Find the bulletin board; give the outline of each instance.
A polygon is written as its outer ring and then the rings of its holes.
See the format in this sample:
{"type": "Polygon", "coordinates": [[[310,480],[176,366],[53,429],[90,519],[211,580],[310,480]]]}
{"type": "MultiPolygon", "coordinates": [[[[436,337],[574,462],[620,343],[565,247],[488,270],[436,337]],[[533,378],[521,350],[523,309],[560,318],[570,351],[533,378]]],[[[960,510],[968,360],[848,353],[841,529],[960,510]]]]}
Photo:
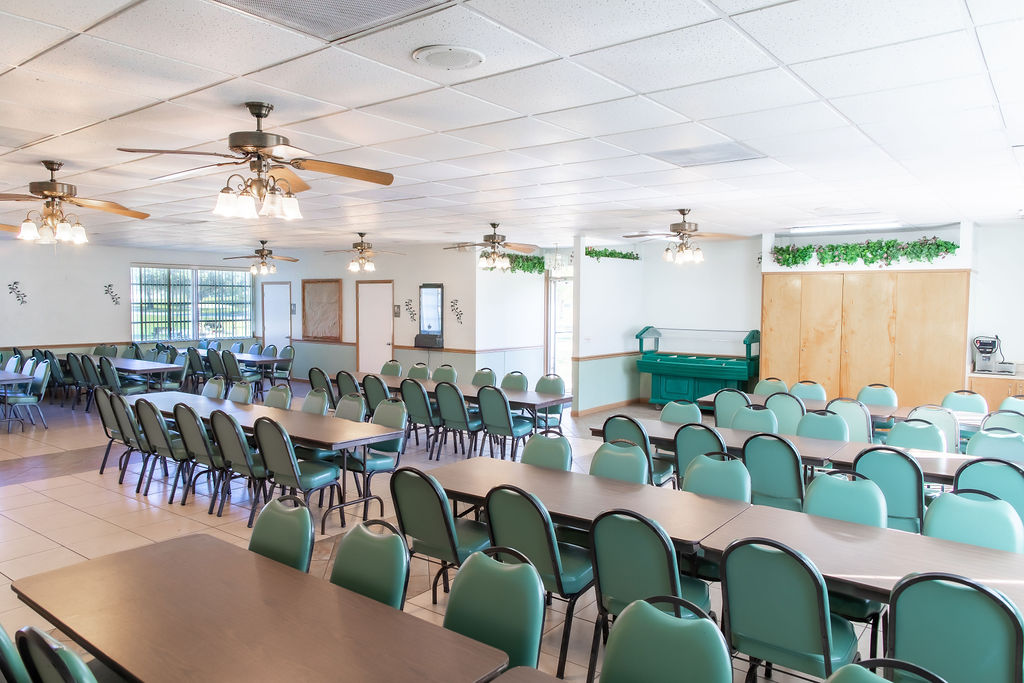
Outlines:
{"type": "Polygon", "coordinates": [[[342,279],[302,279],[302,333],[304,339],[319,340],[342,341],[342,279]]]}

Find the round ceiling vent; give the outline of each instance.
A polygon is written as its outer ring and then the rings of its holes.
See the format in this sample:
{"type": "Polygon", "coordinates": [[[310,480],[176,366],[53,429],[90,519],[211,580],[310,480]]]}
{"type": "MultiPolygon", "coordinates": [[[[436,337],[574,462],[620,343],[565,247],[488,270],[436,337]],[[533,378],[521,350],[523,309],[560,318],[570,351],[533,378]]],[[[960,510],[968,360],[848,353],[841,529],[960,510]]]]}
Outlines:
{"type": "Polygon", "coordinates": [[[484,54],[478,51],[470,48],[451,45],[431,45],[416,49],[412,54],[412,58],[418,62],[436,68],[446,70],[460,70],[474,67],[484,62],[484,54]]]}

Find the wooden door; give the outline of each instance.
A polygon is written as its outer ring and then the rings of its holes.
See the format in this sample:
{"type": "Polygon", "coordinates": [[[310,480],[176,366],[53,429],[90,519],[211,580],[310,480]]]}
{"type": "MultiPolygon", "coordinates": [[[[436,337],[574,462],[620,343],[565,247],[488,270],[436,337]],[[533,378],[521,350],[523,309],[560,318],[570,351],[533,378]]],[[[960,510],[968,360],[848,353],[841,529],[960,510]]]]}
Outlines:
{"type": "Polygon", "coordinates": [[[967,341],[967,318],[969,287],[969,271],[932,271],[928,272],[900,272],[897,277],[895,355],[893,385],[901,405],[910,406],[940,402],[948,392],[964,388],[966,379],[967,341]]]}
{"type": "Polygon", "coordinates": [[[824,386],[827,395],[830,399],[839,395],[843,289],[844,277],[842,273],[804,273],[802,279],[799,373],[798,380],[813,380],[824,386]]]}
{"type": "Polygon", "coordinates": [[[763,277],[762,323],[760,351],[760,378],[778,377],[790,385],[799,380],[799,333],[801,321],[801,301],[802,279],[801,274],[779,273],[765,273],[763,277]]]}
{"type": "Polygon", "coordinates": [[[1013,379],[994,376],[990,377],[970,377],[970,389],[984,396],[991,412],[997,410],[1002,401],[1009,396],[1017,395],[1021,383],[1013,379]]]}
{"type": "Polygon", "coordinates": [[[839,390],[841,396],[855,398],[862,387],[872,383],[883,383],[891,386],[893,381],[893,366],[895,350],[895,312],[896,274],[892,272],[851,272],[844,275],[842,306],[842,347],[839,390]]]}

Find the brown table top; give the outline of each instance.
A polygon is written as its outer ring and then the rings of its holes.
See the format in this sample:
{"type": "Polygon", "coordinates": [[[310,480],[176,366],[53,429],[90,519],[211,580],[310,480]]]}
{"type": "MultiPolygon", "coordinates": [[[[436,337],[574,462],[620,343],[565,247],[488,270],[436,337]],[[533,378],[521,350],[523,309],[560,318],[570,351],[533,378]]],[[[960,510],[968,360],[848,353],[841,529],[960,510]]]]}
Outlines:
{"type": "Polygon", "coordinates": [[[479,504],[494,486],[505,483],[517,486],[537,496],[555,520],[588,524],[602,512],[618,508],[628,508],[658,521],[676,543],[685,546],[693,546],[706,536],[748,507],[747,503],[697,495],[666,488],[635,484],[579,473],[557,471],[516,462],[479,457],[453,463],[429,471],[452,499],[479,504]]]}
{"type": "Polygon", "coordinates": [[[498,676],[496,680],[502,683],[545,683],[558,681],[559,679],[551,675],[530,667],[520,666],[511,669],[498,676]]]}
{"type": "MultiPolygon", "coordinates": [[[[292,359],[284,357],[271,357],[253,354],[243,353],[238,352],[233,354],[238,362],[254,365],[265,365],[274,364],[292,359]]],[[[197,349],[198,354],[202,357],[207,356],[207,349],[197,349]]],[[[179,353],[187,353],[187,349],[178,349],[179,353]]]]}
{"type": "MultiPolygon", "coordinates": [[[[502,389],[512,406],[525,407],[536,409],[571,404],[573,398],[572,394],[556,394],[542,393],[531,390],[520,391],[522,390],[502,389]]],[[[400,391],[401,382],[407,377],[390,376],[373,373],[352,372],[360,385],[366,375],[373,374],[380,376],[391,391],[396,392],[400,391]]],[[[475,401],[479,387],[470,384],[456,383],[456,385],[467,399],[475,401]]],[[[438,383],[431,380],[417,380],[424,386],[429,396],[433,397],[438,383]]]]}
{"type": "MultiPolygon", "coordinates": [[[[865,404],[872,418],[876,420],[888,420],[899,409],[892,407],[873,404],[865,404]]],[[[818,411],[826,409],[827,401],[816,400],[812,399],[802,399],[805,406],[808,411],[818,411]]],[[[770,395],[746,393],[752,405],[764,405],[765,401],[770,395]]],[[[703,408],[713,408],[714,393],[697,398],[698,405],[703,408]]]]}
{"type": "Polygon", "coordinates": [[[32,380],[34,378],[30,375],[27,375],[0,370],[0,385],[21,384],[32,380]]]}
{"type": "MultiPolygon", "coordinates": [[[[972,456],[920,449],[900,449],[912,456],[920,465],[926,481],[943,484],[951,484],[958,468],[964,463],[977,458],[972,456]]],[[[830,461],[837,466],[847,468],[851,467],[856,456],[863,450],[881,444],[869,444],[854,442],[850,442],[834,455],[830,457],[830,461]]]]}
{"type": "Polygon", "coordinates": [[[19,580],[11,586],[21,599],[115,671],[131,679],[150,682],[263,680],[270,670],[285,671],[292,680],[393,681],[474,681],[491,677],[508,663],[504,652],[246,550],[205,535],[193,535],[121,552],[19,580]]]}
{"type": "MultiPolygon", "coordinates": [[[[788,435],[779,435],[793,443],[805,464],[819,465],[830,459],[838,451],[848,444],[845,442],[788,435]]],[[[674,451],[675,445],[674,439],[676,431],[683,425],[665,422],[651,418],[636,419],[646,429],[652,445],[674,451]]],[[[714,427],[725,443],[728,451],[735,454],[739,453],[747,439],[757,433],[753,431],[714,427]]],[[[603,439],[603,425],[591,428],[592,435],[603,439]]]]}
{"type": "MultiPolygon", "coordinates": [[[[137,374],[153,374],[177,371],[180,371],[182,366],[173,364],[148,361],[116,357],[109,358],[115,370],[137,374]]],[[[82,356],[91,358],[98,366],[102,357],[97,355],[87,354],[82,354],[82,356]]]]}
{"type": "Polygon", "coordinates": [[[1004,552],[886,528],[879,528],[769,507],[754,505],[702,540],[701,545],[716,558],[734,540],[750,537],[768,537],[805,554],[817,567],[832,587],[862,597],[887,601],[891,589],[900,578],[913,572],[941,571],[966,576],[1005,593],[1015,604],[1024,605],[1024,554],[1004,552]]]}
{"type": "Polygon", "coordinates": [[[334,450],[353,447],[397,438],[402,435],[402,430],[363,422],[356,422],[331,416],[321,416],[294,410],[287,410],[269,407],[259,404],[245,404],[226,400],[209,398],[190,393],[171,391],[128,397],[130,403],[143,398],[153,403],[164,415],[172,416],[174,406],[179,403],[185,403],[194,409],[201,418],[208,418],[214,410],[221,410],[236,418],[244,430],[251,432],[258,417],[268,417],[278,422],[288,433],[294,442],[314,447],[334,450]]]}

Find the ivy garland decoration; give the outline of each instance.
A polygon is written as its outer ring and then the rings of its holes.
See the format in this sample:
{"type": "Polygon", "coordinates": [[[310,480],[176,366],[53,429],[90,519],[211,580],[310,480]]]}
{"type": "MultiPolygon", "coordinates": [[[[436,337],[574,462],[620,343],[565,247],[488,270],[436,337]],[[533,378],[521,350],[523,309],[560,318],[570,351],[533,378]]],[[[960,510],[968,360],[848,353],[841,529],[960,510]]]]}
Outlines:
{"type": "Polygon", "coordinates": [[[516,254],[509,254],[510,272],[519,272],[543,275],[546,268],[544,256],[535,256],[516,254]]]}
{"type": "Polygon", "coordinates": [[[636,261],[640,260],[640,256],[637,252],[631,251],[624,251],[608,248],[598,249],[595,247],[585,247],[585,255],[600,261],[601,258],[612,258],[636,261]]]}
{"type": "Polygon", "coordinates": [[[953,242],[933,237],[929,238],[923,237],[915,241],[903,242],[894,239],[886,240],[870,240],[865,242],[799,246],[793,245],[776,245],[771,249],[774,262],[783,267],[791,268],[807,264],[816,256],[820,265],[842,263],[851,265],[861,261],[868,266],[877,264],[889,266],[901,259],[911,262],[926,262],[931,263],[936,259],[955,254],[960,245],[953,242]]]}

